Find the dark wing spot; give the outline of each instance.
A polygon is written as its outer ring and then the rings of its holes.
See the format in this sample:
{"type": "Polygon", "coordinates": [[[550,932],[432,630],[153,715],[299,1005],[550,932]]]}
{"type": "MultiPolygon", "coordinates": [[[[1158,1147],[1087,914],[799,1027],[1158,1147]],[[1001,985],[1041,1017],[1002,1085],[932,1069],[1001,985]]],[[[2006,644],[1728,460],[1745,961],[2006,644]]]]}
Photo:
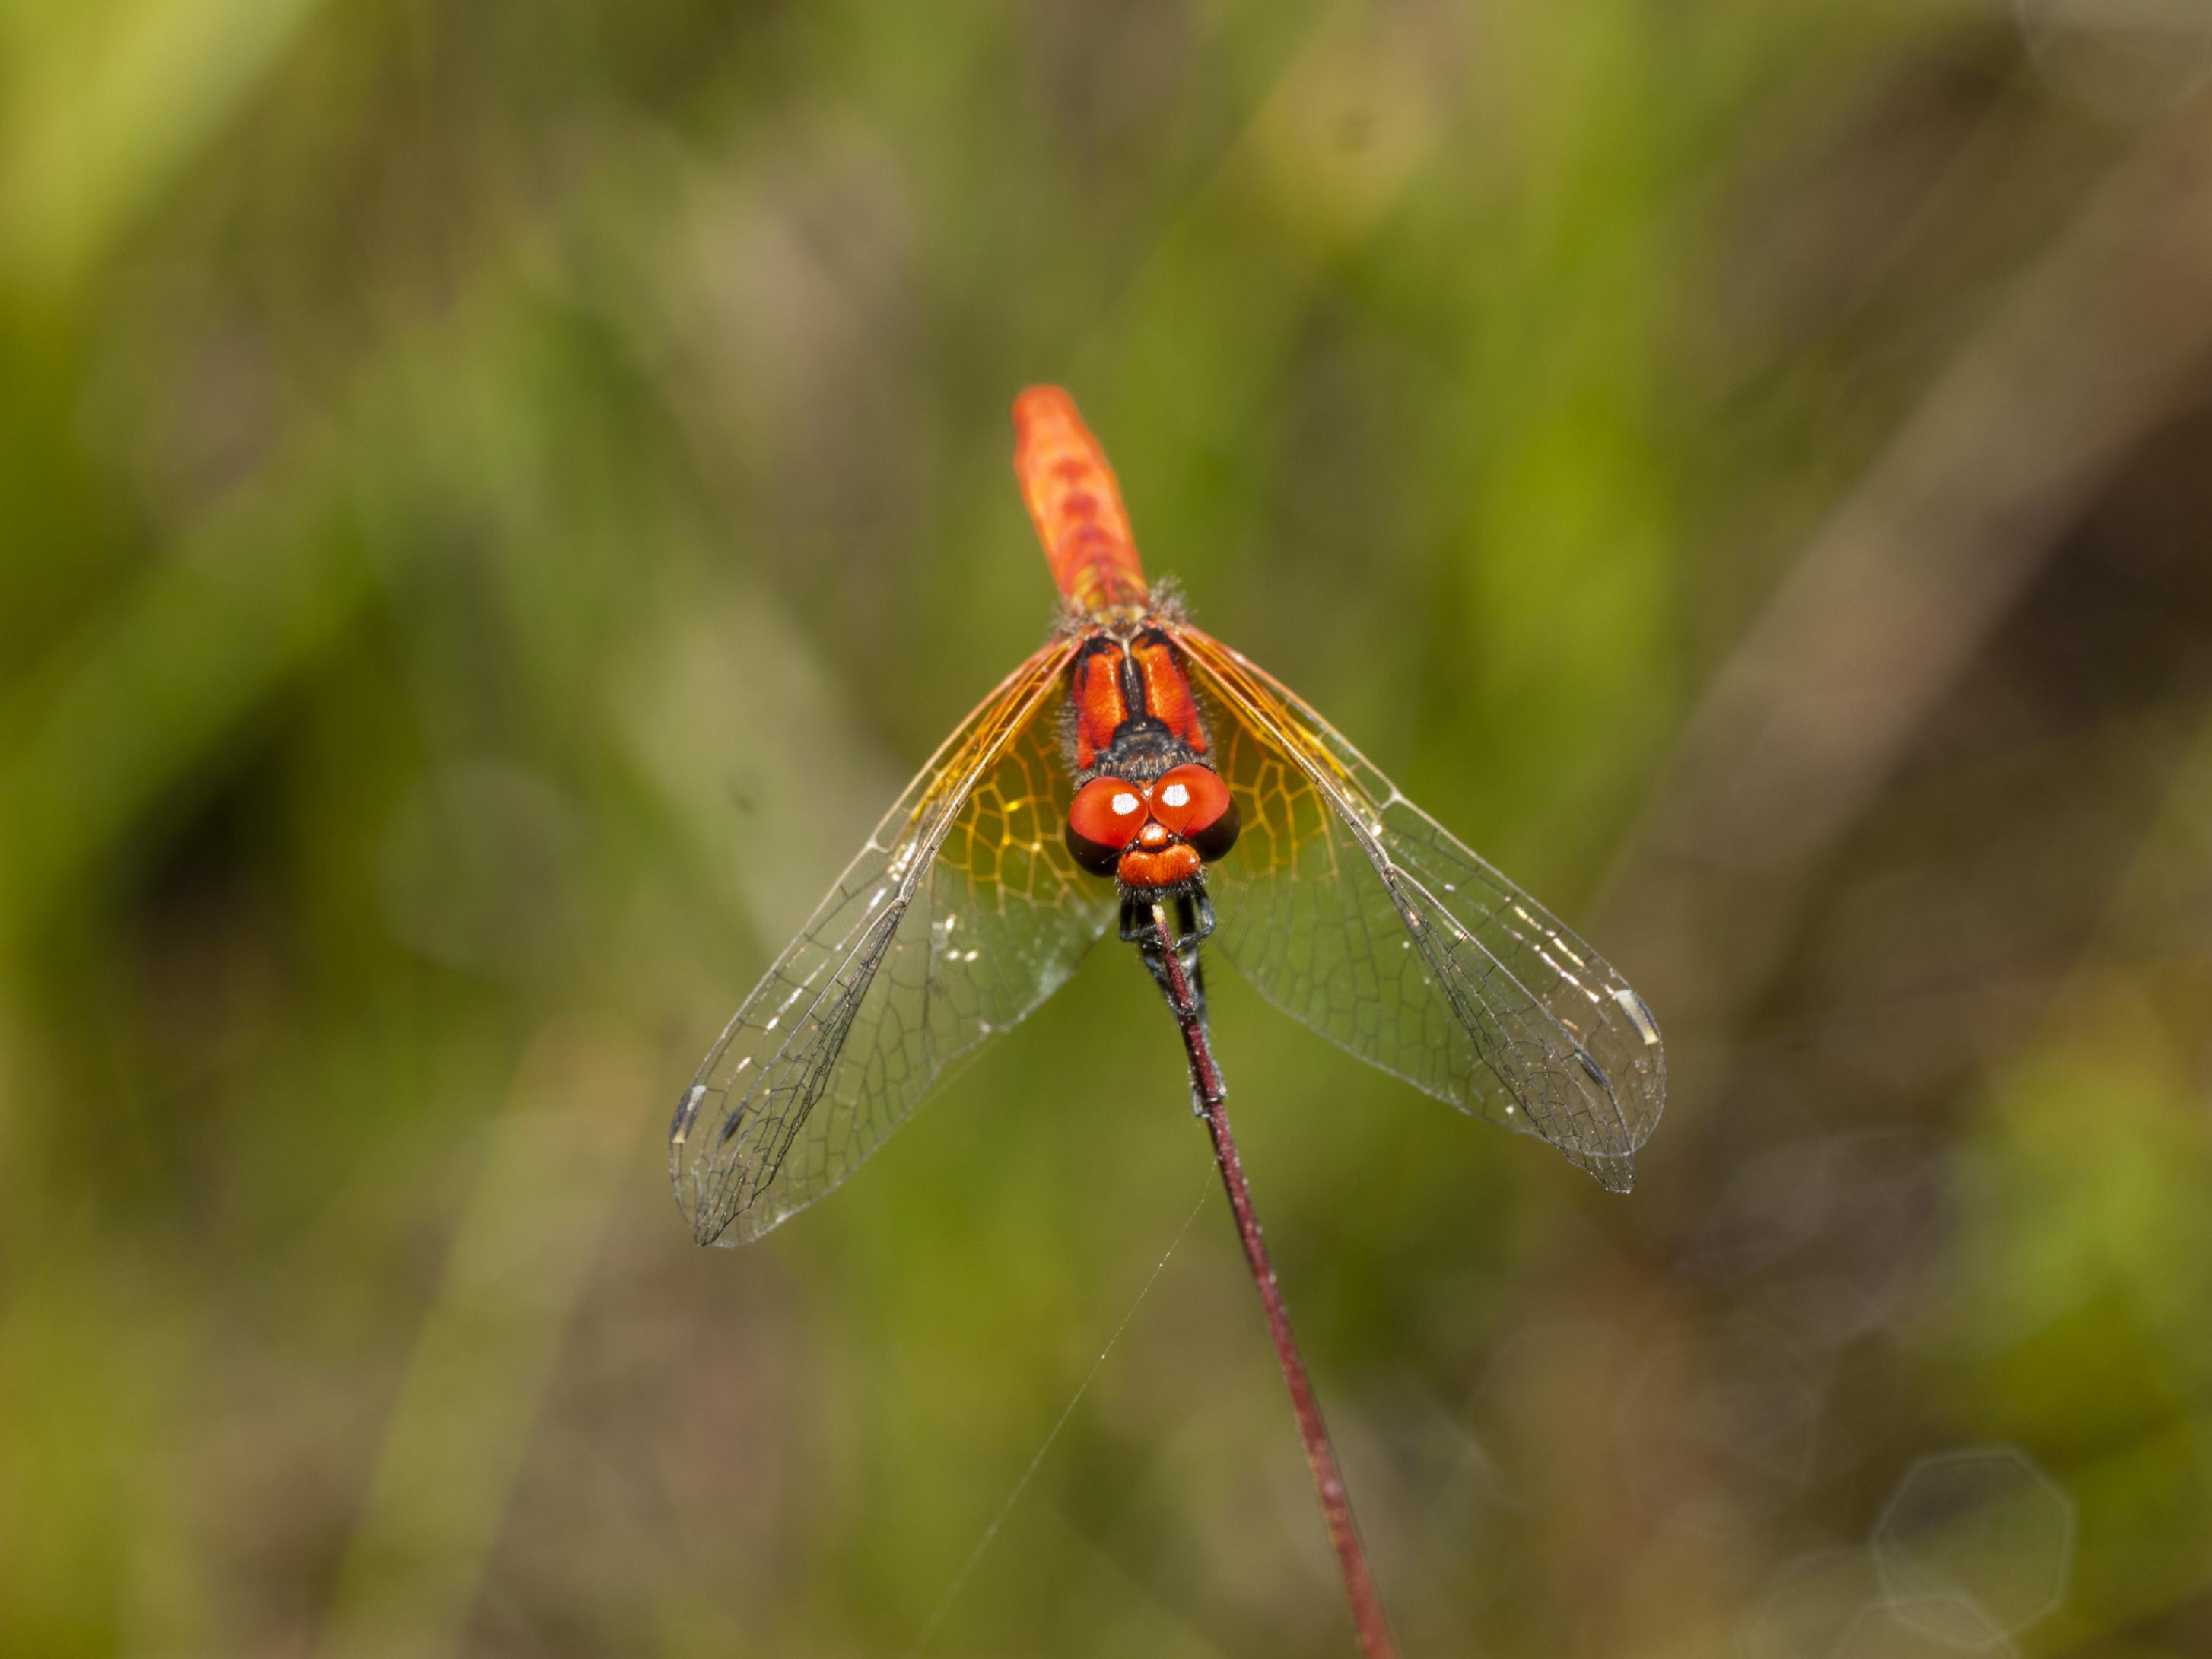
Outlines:
{"type": "Polygon", "coordinates": [[[1597,1084],[1609,1099],[1614,1098],[1613,1087],[1607,1073],[1586,1051],[1577,1048],[1575,1052],[1576,1057],[1584,1069],[1597,1084]]]}

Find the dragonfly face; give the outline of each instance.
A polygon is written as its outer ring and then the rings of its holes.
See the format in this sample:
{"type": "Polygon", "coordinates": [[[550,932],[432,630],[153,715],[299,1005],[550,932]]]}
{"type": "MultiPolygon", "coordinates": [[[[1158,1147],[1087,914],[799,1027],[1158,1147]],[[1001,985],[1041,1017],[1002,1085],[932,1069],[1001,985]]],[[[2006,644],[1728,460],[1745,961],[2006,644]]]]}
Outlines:
{"type": "Polygon", "coordinates": [[[1623,1191],[1663,1104],[1666,1066],[1657,1024],[1638,995],[1576,933],[1430,817],[1290,689],[1150,593],[1111,469],[1065,392],[1038,386],[1016,402],[1017,472],[1066,610],[1053,638],[1006,678],[939,748],[732,1021],[678,1106],[670,1143],[678,1199],[702,1243],[756,1238],[846,1178],[951,1064],[1051,995],[1120,914],[1121,936],[1141,943],[1167,930],[1179,955],[1204,939],[1279,1008],[1355,1054],[1466,1111],[1543,1138],[1609,1188],[1623,1191]]]}

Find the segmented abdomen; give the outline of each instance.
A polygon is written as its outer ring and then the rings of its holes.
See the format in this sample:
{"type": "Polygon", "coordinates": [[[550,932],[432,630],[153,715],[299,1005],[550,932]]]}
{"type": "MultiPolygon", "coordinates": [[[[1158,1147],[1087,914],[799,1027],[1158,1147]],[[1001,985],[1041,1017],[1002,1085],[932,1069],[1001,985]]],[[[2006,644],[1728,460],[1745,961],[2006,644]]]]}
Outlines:
{"type": "Polygon", "coordinates": [[[1012,407],[1017,435],[1015,463],[1020,485],[1060,591],[1088,612],[1146,604],[1148,592],[1114,473],[1067,393],[1057,386],[1038,386],[1023,392],[1012,407]]]}

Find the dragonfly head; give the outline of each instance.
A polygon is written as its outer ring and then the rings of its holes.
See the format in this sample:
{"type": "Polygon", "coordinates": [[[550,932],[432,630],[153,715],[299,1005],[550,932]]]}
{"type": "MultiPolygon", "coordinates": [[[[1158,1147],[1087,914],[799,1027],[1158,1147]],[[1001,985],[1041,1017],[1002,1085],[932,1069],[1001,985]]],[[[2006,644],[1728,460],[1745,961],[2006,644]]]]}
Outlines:
{"type": "Polygon", "coordinates": [[[1097,875],[1114,875],[1127,888],[1148,891],[1186,888],[1199,877],[1203,863],[1219,859],[1233,847],[1240,827],[1236,805],[1225,783],[1203,763],[1190,762],[1170,769],[1148,783],[1102,775],[1082,786],[1071,806],[1066,833],[1067,848],[1077,863],[1097,875]]]}

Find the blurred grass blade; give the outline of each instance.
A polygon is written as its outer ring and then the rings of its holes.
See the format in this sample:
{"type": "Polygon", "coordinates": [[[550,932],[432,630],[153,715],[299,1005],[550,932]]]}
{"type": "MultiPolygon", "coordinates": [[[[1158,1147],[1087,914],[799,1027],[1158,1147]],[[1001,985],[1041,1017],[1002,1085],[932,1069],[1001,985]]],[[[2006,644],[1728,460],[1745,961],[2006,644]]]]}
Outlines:
{"type": "Polygon", "coordinates": [[[35,288],[58,291],[77,280],[168,184],[191,165],[207,143],[260,82],[321,0],[75,0],[41,20],[40,50],[16,57],[0,116],[0,259],[35,288]]]}
{"type": "Polygon", "coordinates": [[[524,1059],[507,1112],[492,1124],[484,1157],[393,1407],[366,1510],[350,1543],[338,1591],[317,1651],[325,1659],[404,1654],[426,1658],[455,1650],[489,1552],[495,1540],[554,1357],[581,1291],[616,1182],[638,1167],[621,1154],[653,1125],[636,1108],[654,1089],[651,1060],[623,1035],[608,1030],[563,1025],[541,1034],[524,1059]]]}

